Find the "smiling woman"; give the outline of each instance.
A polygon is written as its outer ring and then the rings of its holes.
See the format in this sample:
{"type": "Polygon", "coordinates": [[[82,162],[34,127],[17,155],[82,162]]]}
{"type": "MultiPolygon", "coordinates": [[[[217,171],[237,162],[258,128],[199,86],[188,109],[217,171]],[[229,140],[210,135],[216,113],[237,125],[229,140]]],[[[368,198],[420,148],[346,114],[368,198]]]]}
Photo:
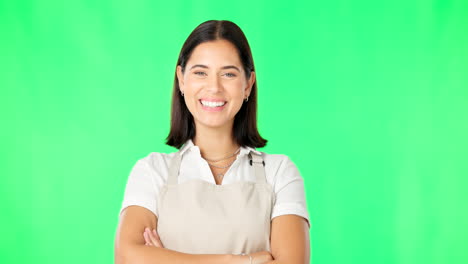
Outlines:
{"type": "Polygon", "coordinates": [[[305,201],[304,183],[298,169],[288,156],[280,154],[268,154],[255,149],[265,146],[267,141],[260,136],[257,127],[257,87],[253,59],[247,39],[240,28],[232,22],[223,20],[210,20],[199,25],[190,35],[182,47],[176,67],[172,99],[171,127],[166,144],[178,148],[177,152],[167,153],[153,152],[137,161],[128,179],[115,241],[115,263],[287,263],[298,264],[309,263],[310,255],[309,230],[309,217],[305,201]]]}
{"type": "Polygon", "coordinates": [[[233,126],[232,122],[242,105],[244,98],[246,99],[249,95],[252,85],[255,80],[255,72],[251,72],[248,79],[242,69],[243,68],[235,46],[229,41],[221,39],[203,43],[198,45],[194,50],[186,66],[189,70],[184,72],[181,65],[177,65],[177,76],[181,93],[184,94],[185,102],[188,109],[195,119],[197,131],[201,132],[208,127],[217,127],[229,133],[233,126]]]}

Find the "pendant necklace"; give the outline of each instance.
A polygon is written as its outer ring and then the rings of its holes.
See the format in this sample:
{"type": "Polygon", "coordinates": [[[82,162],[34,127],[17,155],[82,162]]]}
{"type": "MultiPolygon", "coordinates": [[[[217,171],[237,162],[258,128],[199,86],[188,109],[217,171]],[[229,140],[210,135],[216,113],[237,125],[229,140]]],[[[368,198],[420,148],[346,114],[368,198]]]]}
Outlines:
{"type": "MultiPolygon", "coordinates": [[[[235,160],[228,164],[229,165],[223,166],[218,166],[211,163],[213,163],[228,159],[229,158],[230,158],[237,154],[240,150],[240,148],[237,150],[231,155],[227,157],[220,159],[216,160],[206,159],[205,157],[205,159],[208,163],[210,166],[221,169],[225,169],[232,165],[235,161],[235,160]]],[[[219,179],[225,175],[223,173],[219,173],[216,175],[218,178],[219,179]]]]}

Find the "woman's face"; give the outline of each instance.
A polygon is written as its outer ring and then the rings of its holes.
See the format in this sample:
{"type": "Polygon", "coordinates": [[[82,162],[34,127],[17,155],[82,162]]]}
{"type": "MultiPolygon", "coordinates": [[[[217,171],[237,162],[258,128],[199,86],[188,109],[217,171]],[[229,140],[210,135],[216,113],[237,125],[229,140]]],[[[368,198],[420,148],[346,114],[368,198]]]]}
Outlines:
{"type": "Polygon", "coordinates": [[[243,67],[236,48],[232,43],[226,40],[216,40],[199,44],[193,51],[186,65],[184,73],[183,74],[181,66],[177,66],[177,75],[180,89],[184,94],[184,99],[187,106],[194,118],[195,124],[198,129],[200,126],[213,127],[217,127],[232,126],[235,116],[241,107],[245,98],[250,94],[251,88],[255,80],[255,73],[251,71],[251,78],[247,80],[243,67]]]}

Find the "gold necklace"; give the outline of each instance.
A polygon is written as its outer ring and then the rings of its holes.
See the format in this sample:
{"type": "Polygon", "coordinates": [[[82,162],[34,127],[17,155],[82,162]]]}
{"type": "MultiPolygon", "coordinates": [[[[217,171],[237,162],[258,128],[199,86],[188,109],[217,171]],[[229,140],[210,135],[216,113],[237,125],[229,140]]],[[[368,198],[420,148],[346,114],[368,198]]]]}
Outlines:
{"type": "Polygon", "coordinates": [[[205,159],[209,165],[216,168],[223,169],[227,168],[232,165],[235,161],[236,159],[227,165],[225,166],[221,166],[215,165],[207,161],[216,162],[230,158],[237,154],[240,150],[240,147],[238,150],[228,157],[223,159],[214,161],[212,160],[205,159]]]}
{"type": "MultiPolygon", "coordinates": [[[[223,171],[232,164],[235,160],[234,161],[229,164],[229,165],[221,167],[222,166],[216,166],[211,164],[209,165],[215,167],[219,168],[222,168],[223,170],[223,171]]],[[[216,175],[218,179],[222,179],[220,178],[224,176],[224,173],[217,173],[216,175]]]]}
{"type": "MultiPolygon", "coordinates": [[[[238,153],[239,153],[240,149],[239,147],[234,153],[227,157],[221,159],[215,160],[204,158],[210,166],[217,168],[223,169],[227,168],[232,165],[235,161],[236,159],[227,165],[225,166],[218,166],[211,163],[209,162],[218,162],[224,160],[225,160],[232,157],[238,153]]],[[[219,173],[216,175],[218,179],[219,179],[225,175],[223,173],[219,173]]]]}
{"type": "Polygon", "coordinates": [[[232,157],[237,154],[240,150],[240,148],[238,148],[234,153],[227,157],[221,159],[215,160],[213,160],[205,158],[206,161],[209,161],[215,163],[213,162],[218,162],[232,157]]]}
{"type": "Polygon", "coordinates": [[[223,169],[227,168],[233,164],[235,160],[234,161],[225,166],[219,166],[209,163],[207,163],[211,166],[215,167],[216,168],[223,169]]]}

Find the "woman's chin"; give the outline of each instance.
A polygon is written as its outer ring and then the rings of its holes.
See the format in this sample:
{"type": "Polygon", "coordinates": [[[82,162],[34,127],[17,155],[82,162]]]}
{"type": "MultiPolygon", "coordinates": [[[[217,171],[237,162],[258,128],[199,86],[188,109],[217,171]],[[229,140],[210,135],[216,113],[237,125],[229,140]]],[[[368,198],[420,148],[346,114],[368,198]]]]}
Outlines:
{"type": "Polygon", "coordinates": [[[222,128],[228,126],[232,126],[233,123],[226,120],[220,121],[222,120],[205,120],[202,122],[198,122],[198,126],[196,127],[200,127],[201,126],[207,128],[215,128],[217,129],[222,128]]]}

